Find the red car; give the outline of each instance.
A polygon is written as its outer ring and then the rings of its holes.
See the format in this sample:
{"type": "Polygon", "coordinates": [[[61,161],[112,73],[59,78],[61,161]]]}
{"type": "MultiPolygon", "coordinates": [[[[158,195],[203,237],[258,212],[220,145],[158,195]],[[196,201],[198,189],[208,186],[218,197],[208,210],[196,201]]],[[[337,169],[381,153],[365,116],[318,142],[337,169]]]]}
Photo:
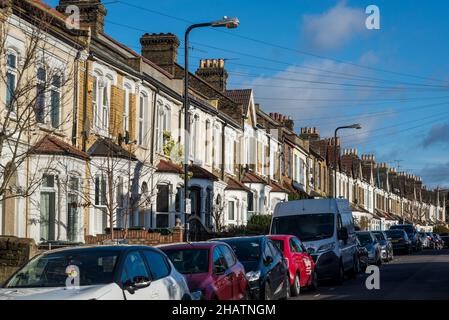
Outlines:
{"type": "Polygon", "coordinates": [[[302,287],[308,287],[314,289],[317,287],[317,276],[315,270],[315,263],[298,238],[291,235],[270,235],[269,237],[278,247],[283,253],[288,265],[289,271],[289,277],[292,296],[298,296],[302,287]]]}
{"type": "Polygon", "coordinates": [[[168,245],[159,247],[168,257],[179,272],[184,275],[186,279],[191,292],[201,291],[203,300],[239,300],[248,299],[249,295],[249,288],[243,265],[237,259],[233,251],[229,245],[219,242],[199,242],[197,243],[168,245]]]}

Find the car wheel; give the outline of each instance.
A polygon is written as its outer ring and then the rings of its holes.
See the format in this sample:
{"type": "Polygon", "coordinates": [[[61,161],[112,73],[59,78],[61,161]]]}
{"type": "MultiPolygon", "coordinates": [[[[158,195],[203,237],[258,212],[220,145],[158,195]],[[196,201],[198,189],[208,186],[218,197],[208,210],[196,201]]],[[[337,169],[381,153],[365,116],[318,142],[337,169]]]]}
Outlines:
{"type": "Polygon", "coordinates": [[[251,300],[251,297],[249,288],[246,288],[245,292],[243,296],[243,300],[251,300]]]}
{"type": "Polygon", "coordinates": [[[313,270],[312,273],[312,279],[311,284],[309,288],[312,290],[316,290],[318,287],[318,276],[316,270],[313,270]]]}
{"type": "Polygon", "coordinates": [[[360,266],[359,259],[355,256],[353,259],[353,269],[351,271],[351,277],[354,278],[355,278],[360,271],[360,266]]]}
{"type": "Polygon", "coordinates": [[[301,290],[300,279],[299,274],[296,274],[294,280],[293,284],[291,288],[291,295],[294,296],[294,297],[299,295],[301,290]]]}
{"type": "Polygon", "coordinates": [[[287,276],[286,274],[284,281],[285,285],[285,293],[284,297],[287,301],[290,297],[290,285],[289,276],[287,272],[287,276]]]}
{"type": "Polygon", "coordinates": [[[267,301],[272,299],[271,293],[271,289],[269,283],[267,282],[265,282],[264,289],[264,300],[266,300],[267,301]]]}
{"type": "Polygon", "coordinates": [[[336,276],[335,281],[337,285],[339,285],[343,284],[344,280],[344,267],[342,261],[340,261],[338,273],[336,276]]]}
{"type": "Polygon", "coordinates": [[[377,256],[376,263],[374,263],[378,266],[381,266],[382,262],[381,254],[378,254],[377,256]]]}

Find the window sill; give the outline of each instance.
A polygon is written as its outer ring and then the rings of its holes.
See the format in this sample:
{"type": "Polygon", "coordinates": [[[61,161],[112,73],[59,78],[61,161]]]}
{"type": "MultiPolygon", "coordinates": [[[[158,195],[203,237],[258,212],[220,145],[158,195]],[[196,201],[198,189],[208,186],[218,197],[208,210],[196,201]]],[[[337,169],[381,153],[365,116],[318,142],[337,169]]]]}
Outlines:
{"type": "Polygon", "coordinates": [[[51,125],[43,124],[39,123],[38,126],[39,129],[47,133],[51,133],[56,135],[60,137],[66,137],[66,135],[62,130],[58,129],[56,129],[50,126],[51,125]]]}

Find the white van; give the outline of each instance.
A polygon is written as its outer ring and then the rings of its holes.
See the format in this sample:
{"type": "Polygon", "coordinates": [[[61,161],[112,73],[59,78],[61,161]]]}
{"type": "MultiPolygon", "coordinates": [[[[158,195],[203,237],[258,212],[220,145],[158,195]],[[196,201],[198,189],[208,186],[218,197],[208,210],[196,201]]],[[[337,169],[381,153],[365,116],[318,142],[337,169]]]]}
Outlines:
{"type": "Polygon", "coordinates": [[[356,238],[352,214],[348,201],[344,199],[311,199],[307,200],[290,201],[278,204],[274,211],[271,228],[271,234],[278,234],[295,235],[302,241],[307,250],[311,255],[316,264],[316,271],[319,279],[332,279],[340,283],[343,281],[345,272],[355,276],[359,271],[359,260],[357,254],[356,238]]]}

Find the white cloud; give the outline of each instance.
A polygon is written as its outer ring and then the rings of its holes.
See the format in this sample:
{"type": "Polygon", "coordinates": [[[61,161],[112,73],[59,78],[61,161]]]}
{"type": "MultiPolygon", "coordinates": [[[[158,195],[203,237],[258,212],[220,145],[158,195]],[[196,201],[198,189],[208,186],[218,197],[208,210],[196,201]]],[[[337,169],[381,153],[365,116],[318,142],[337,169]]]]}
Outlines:
{"type": "Polygon", "coordinates": [[[302,29],[304,39],[312,45],[316,49],[323,50],[339,48],[356,36],[365,32],[366,31],[365,22],[366,16],[363,8],[347,7],[342,1],[335,6],[322,14],[304,15],[302,29]]]}

